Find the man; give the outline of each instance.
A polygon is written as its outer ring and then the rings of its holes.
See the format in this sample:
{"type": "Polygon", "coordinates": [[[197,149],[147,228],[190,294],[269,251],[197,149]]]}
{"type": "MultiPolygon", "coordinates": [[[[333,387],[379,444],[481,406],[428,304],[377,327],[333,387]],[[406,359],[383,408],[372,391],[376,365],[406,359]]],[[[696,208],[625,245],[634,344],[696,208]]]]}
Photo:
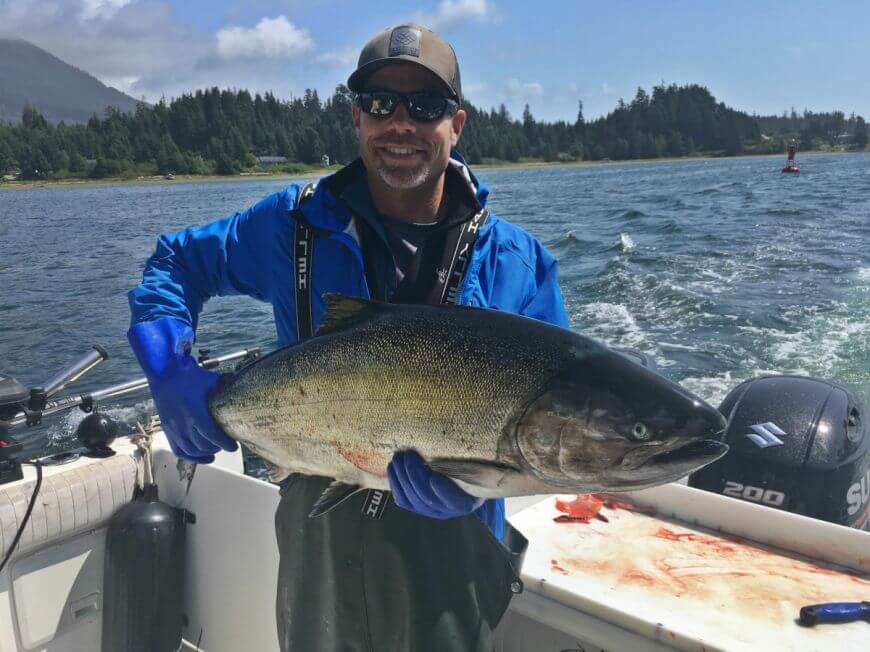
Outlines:
{"type": "MultiPolygon", "coordinates": [[[[133,324],[127,336],[148,378],[166,434],[177,456],[208,464],[218,450],[237,448],[208,415],[205,399],[217,376],[199,367],[189,354],[202,302],[214,295],[246,294],[273,304],[280,345],[288,345],[308,336],[324,315],[323,293],[332,292],[398,302],[457,303],[510,311],[567,326],[554,259],[532,236],[484,211],[487,193],[454,150],[465,124],[458,65],[452,48],[429,29],[404,24],[381,33],[366,45],[347,86],[357,94],[352,116],[360,141],[360,159],[319,182],[313,194],[294,185],[220,222],[161,236],[140,285],[129,294],[133,324]]],[[[519,582],[517,565],[526,542],[505,523],[503,500],[485,501],[466,494],[445,477],[432,473],[414,451],[397,453],[388,469],[392,495],[377,492],[356,495],[318,519],[306,515],[330,479],[294,475],[284,483],[275,521],[280,560],[276,609],[280,642],[283,650],[491,650],[494,630],[519,582]]]]}

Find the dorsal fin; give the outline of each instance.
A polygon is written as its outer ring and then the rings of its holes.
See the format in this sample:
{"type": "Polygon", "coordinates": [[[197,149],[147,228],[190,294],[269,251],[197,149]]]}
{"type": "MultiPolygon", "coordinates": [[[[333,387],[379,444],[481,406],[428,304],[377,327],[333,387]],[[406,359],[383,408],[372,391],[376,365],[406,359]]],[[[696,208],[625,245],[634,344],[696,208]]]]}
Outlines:
{"type": "Polygon", "coordinates": [[[332,293],[327,293],[323,296],[327,307],[323,319],[314,336],[318,336],[343,331],[355,325],[369,320],[392,309],[390,304],[332,293]]]}

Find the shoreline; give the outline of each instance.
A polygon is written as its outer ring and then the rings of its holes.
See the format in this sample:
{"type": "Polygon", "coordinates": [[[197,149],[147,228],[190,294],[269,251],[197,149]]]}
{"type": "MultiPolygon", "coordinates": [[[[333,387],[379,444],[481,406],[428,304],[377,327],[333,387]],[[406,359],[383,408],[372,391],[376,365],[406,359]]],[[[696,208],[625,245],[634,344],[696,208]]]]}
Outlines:
{"type": "MultiPolygon", "coordinates": [[[[337,165],[329,168],[318,167],[299,173],[245,173],[234,175],[176,175],[171,180],[162,175],[132,178],[41,180],[0,181],[0,190],[9,190],[33,188],[70,187],[88,187],[130,185],[153,185],[183,183],[244,182],[253,181],[276,181],[318,178],[335,172],[342,167],[337,165]]],[[[643,159],[584,161],[567,161],[551,162],[531,160],[512,162],[486,162],[470,166],[475,171],[494,171],[506,169],[531,169],[584,167],[622,165],[645,165],[661,163],[704,161],[729,159],[760,158],[782,158],[784,153],[775,154],[743,154],[735,156],[716,156],[708,155],[643,159]]],[[[863,152],[812,150],[800,153],[802,157],[829,154],[837,155],[861,153],[863,152]]]]}

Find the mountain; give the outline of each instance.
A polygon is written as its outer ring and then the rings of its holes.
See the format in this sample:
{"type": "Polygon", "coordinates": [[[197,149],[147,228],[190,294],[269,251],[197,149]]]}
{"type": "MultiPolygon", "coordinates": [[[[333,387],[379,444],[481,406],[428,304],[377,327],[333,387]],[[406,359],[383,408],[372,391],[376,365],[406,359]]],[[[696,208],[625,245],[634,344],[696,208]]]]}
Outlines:
{"type": "Polygon", "coordinates": [[[106,107],[113,106],[125,112],[135,109],[137,102],[134,98],[106,85],[87,73],[66,63],[42,49],[24,40],[0,38],[0,121],[20,122],[23,107],[28,104],[37,109],[48,121],[85,122],[95,113],[102,116],[106,107]]]}

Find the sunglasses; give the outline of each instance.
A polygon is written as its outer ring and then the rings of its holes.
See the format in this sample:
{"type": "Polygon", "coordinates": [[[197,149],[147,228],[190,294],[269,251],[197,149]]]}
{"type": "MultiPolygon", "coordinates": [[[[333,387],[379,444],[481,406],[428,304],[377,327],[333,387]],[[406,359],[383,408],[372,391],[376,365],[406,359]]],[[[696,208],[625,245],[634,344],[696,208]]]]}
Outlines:
{"type": "Polygon", "coordinates": [[[357,93],[356,100],[362,111],[370,115],[378,117],[386,117],[393,114],[400,103],[404,104],[410,117],[416,121],[429,122],[442,118],[445,114],[452,115],[458,110],[459,104],[455,100],[436,93],[424,92],[401,93],[392,91],[372,91],[357,93]]]}

